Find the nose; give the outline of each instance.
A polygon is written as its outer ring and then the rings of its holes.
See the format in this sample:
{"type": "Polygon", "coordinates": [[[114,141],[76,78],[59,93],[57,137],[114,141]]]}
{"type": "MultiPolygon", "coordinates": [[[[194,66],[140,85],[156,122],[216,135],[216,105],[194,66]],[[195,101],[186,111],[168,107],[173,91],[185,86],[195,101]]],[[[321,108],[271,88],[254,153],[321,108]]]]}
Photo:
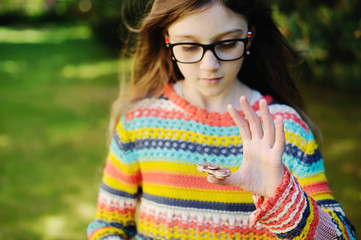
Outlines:
{"type": "Polygon", "coordinates": [[[200,68],[204,70],[211,71],[217,70],[218,69],[220,65],[219,60],[215,57],[214,53],[210,50],[207,50],[204,54],[203,59],[202,57],[200,68]]]}

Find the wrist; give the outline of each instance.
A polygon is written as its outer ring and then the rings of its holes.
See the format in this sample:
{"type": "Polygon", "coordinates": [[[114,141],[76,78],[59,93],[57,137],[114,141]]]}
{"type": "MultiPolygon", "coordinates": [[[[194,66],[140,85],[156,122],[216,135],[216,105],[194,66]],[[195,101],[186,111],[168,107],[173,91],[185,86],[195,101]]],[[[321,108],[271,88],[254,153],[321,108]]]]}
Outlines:
{"type": "Polygon", "coordinates": [[[275,197],[276,193],[278,192],[278,188],[283,182],[285,176],[284,176],[287,169],[285,165],[283,163],[278,170],[272,171],[274,175],[269,177],[266,182],[268,183],[266,188],[264,197],[269,198],[275,197]]]}
{"type": "Polygon", "coordinates": [[[276,187],[272,193],[273,197],[262,196],[253,194],[253,199],[254,199],[257,210],[253,212],[251,216],[250,227],[252,227],[261,219],[266,215],[270,214],[271,210],[276,208],[277,210],[277,204],[279,204],[286,198],[288,194],[291,190],[290,188],[292,187],[291,180],[291,176],[287,168],[283,163],[283,172],[280,184],[276,186],[276,187]]]}

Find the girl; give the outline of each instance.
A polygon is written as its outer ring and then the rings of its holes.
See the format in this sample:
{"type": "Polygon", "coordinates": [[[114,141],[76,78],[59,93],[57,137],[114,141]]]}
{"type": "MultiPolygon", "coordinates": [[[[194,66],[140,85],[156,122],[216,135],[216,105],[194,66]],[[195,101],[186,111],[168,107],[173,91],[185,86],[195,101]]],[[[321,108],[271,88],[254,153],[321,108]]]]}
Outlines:
{"type": "Polygon", "coordinates": [[[88,239],[95,239],[217,239],[355,239],[355,229],[345,216],[339,203],[334,200],[326,180],[322,158],[311,129],[312,124],[304,113],[302,102],[287,69],[287,61],[297,56],[283,38],[272,19],[270,11],[260,0],[155,0],[150,12],[141,25],[128,96],[123,95],[115,102],[111,125],[113,134],[99,195],[97,217],[88,227],[88,239]],[[231,176],[219,180],[213,175],[206,176],[197,171],[197,165],[205,162],[216,163],[231,170],[231,176]],[[134,219],[138,203],[139,218],[134,219]]]}

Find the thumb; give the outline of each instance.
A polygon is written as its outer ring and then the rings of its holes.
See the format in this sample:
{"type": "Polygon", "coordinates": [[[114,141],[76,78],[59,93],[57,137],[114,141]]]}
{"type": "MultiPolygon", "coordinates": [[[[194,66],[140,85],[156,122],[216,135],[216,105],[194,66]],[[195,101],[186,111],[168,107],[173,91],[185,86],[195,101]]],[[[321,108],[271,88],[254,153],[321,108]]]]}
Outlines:
{"type": "Polygon", "coordinates": [[[223,179],[219,179],[214,176],[210,175],[207,176],[207,181],[213,184],[224,186],[233,186],[237,187],[241,184],[239,184],[239,179],[238,179],[236,174],[232,173],[231,174],[231,175],[223,179]]]}

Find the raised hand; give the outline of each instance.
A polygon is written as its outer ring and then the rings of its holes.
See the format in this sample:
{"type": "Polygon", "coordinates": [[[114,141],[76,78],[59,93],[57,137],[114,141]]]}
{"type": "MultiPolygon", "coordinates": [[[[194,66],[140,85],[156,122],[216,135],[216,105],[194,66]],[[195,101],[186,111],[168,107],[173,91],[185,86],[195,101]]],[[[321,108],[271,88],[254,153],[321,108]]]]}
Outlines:
{"type": "Polygon", "coordinates": [[[264,126],[264,131],[262,128],[262,122],[247,101],[246,97],[242,96],[240,102],[245,118],[235,110],[231,104],[227,106],[229,113],[239,129],[243,144],[243,160],[240,168],[229,177],[221,180],[209,175],[206,179],[212,183],[223,185],[229,185],[236,186],[253,193],[267,197],[272,197],[276,188],[282,181],[284,170],[282,162],[282,155],[284,151],[285,142],[285,138],[283,120],[281,116],[276,117],[276,126],[275,126],[266,101],[263,99],[259,101],[261,115],[264,126]]]}

